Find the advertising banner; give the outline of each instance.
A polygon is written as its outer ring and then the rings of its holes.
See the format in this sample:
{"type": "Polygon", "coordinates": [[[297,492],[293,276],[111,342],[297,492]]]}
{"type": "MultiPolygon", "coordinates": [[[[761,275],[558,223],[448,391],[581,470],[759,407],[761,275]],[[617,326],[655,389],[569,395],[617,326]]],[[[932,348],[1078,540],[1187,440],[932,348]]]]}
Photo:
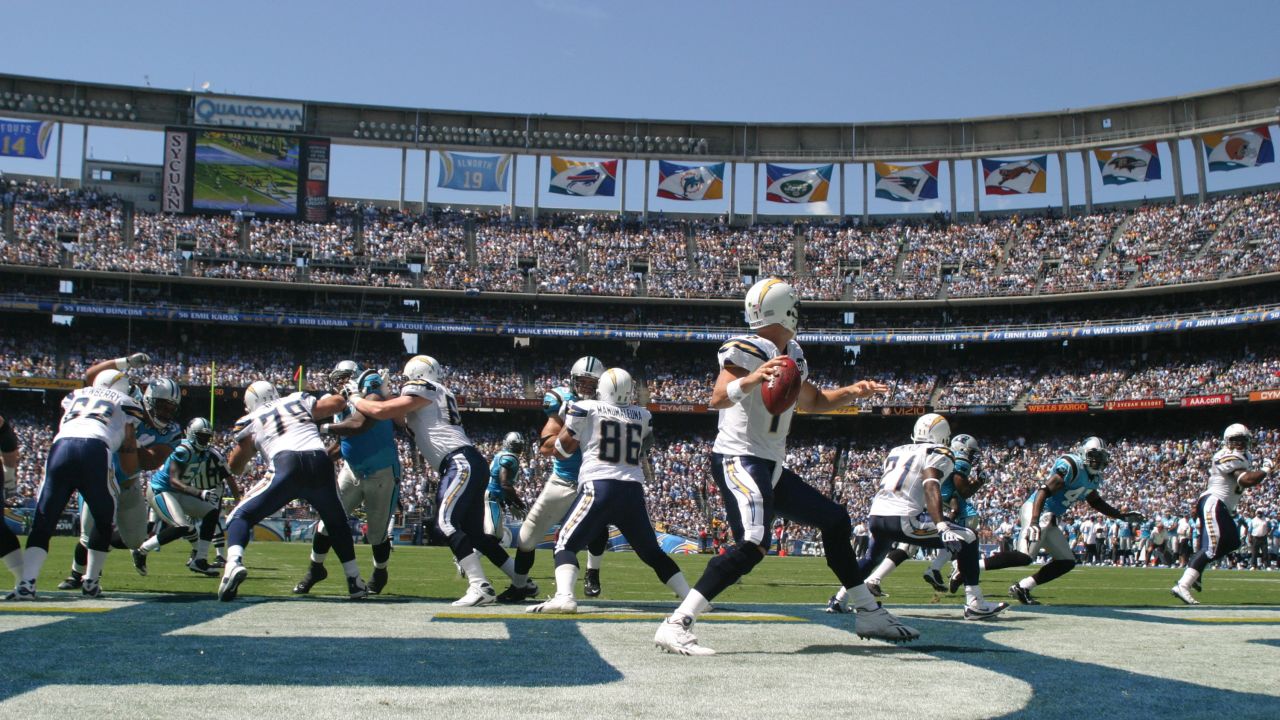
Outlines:
{"type": "Polygon", "coordinates": [[[1137,399],[1127,399],[1106,401],[1104,404],[1104,410],[1135,410],[1158,409],[1165,407],[1165,400],[1157,398],[1141,398],[1137,399]]]}
{"type": "Polygon", "coordinates": [[[1029,413],[1074,413],[1087,412],[1089,408],[1088,404],[1084,402],[1064,402],[1060,403],[1031,403],[1026,405],[1026,411],[1029,413]]]}

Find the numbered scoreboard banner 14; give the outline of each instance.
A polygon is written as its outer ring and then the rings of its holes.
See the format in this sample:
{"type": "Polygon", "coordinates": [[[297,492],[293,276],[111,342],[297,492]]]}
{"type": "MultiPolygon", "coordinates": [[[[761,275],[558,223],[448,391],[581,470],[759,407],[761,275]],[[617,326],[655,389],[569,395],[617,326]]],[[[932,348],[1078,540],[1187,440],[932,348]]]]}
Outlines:
{"type": "Polygon", "coordinates": [[[36,159],[43,159],[46,155],[54,124],[52,121],[25,121],[0,118],[0,156],[21,157],[36,159]]]}
{"type": "Polygon", "coordinates": [[[206,128],[167,128],[165,132],[164,169],[162,184],[162,208],[167,213],[242,213],[322,221],[327,219],[329,210],[330,144],[328,139],[277,133],[206,128]]]}

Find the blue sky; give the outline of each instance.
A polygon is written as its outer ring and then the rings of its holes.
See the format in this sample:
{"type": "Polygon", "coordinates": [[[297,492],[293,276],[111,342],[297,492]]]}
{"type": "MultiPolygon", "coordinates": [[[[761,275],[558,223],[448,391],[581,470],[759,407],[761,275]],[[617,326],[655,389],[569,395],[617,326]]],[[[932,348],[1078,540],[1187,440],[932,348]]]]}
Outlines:
{"type": "MultiPolygon", "coordinates": [[[[466,110],[739,121],[884,121],[1047,111],[1180,94],[1280,76],[1280,3],[1217,1],[1022,3],[970,2],[862,3],[821,0],[806,3],[541,0],[522,2],[224,2],[61,3],[55,11],[33,2],[6,6],[4,70],[10,73],[182,89],[209,83],[213,92],[466,110]]],[[[336,147],[332,193],[339,196],[395,198],[399,193],[399,151],[336,147]]],[[[100,129],[91,131],[90,152],[97,158],[159,163],[158,134],[100,129]]],[[[1210,190],[1280,181],[1280,171],[1274,166],[1209,175],[1210,190]]],[[[1171,195],[1168,171],[1163,181],[1102,190],[1095,174],[1095,202],[1171,195]]],[[[1056,161],[1051,159],[1048,194],[1000,201],[1001,205],[1040,207],[1061,202],[1056,161]]],[[[848,167],[848,188],[833,184],[831,211],[844,191],[847,212],[861,212],[859,167],[848,167]]],[[[502,203],[505,195],[431,190],[432,202],[502,203]]],[[[53,175],[55,162],[2,158],[0,171],[53,175]]],[[[79,127],[67,126],[63,173],[77,175],[81,148],[79,127]]],[[[424,154],[412,151],[405,195],[422,199],[424,154]]],[[[739,213],[751,208],[750,167],[740,168],[736,194],[739,213]]],[[[641,207],[643,178],[634,162],[626,199],[628,210],[641,207]]],[[[532,195],[532,162],[523,161],[516,179],[522,204],[532,195]]],[[[724,212],[725,203],[651,203],[651,207],[724,212]]],[[[956,177],[961,209],[971,206],[970,172],[962,167],[956,177]]],[[[1083,197],[1079,155],[1069,158],[1073,201],[1083,197]]],[[[872,200],[871,212],[933,210],[872,200]]],[[[1186,188],[1195,188],[1189,144],[1182,153],[1186,188]]],[[[617,209],[617,199],[576,201],[575,205],[617,209]]],[[[796,210],[762,201],[761,212],[796,210]]],[[[983,207],[997,207],[997,199],[983,197],[983,207]]],[[[945,170],[940,195],[948,202],[945,170]]]]}

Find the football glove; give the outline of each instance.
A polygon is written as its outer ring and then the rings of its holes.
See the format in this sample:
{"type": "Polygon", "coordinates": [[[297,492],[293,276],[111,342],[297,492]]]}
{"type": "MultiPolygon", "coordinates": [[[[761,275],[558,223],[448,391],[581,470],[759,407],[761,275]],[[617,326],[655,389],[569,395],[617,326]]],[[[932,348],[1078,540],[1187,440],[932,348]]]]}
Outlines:
{"type": "Polygon", "coordinates": [[[957,525],[943,520],[937,526],[942,542],[951,553],[959,553],[963,545],[975,541],[976,537],[973,531],[961,525],[957,525]]]}
{"type": "Polygon", "coordinates": [[[1273,460],[1269,457],[1264,459],[1260,467],[1261,471],[1265,474],[1270,474],[1274,466],[1273,460]]]}
{"type": "Polygon", "coordinates": [[[1040,527],[1036,524],[1032,524],[1023,529],[1023,538],[1029,543],[1034,543],[1039,541],[1040,537],[1040,527]]]}
{"type": "Polygon", "coordinates": [[[502,496],[499,501],[502,507],[510,512],[514,515],[518,513],[522,517],[527,511],[527,505],[519,496],[514,488],[503,487],[502,492],[502,496]]]}
{"type": "Polygon", "coordinates": [[[1131,512],[1125,512],[1121,514],[1119,519],[1129,523],[1135,523],[1139,524],[1145,522],[1145,516],[1138,512],[1131,512]]]}
{"type": "Polygon", "coordinates": [[[122,371],[131,368],[135,369],[144,367],[150,364],[151,360],[147,354],[138,352],[115,360],[116,369],[122,371]]]}
{"type": "Polygon", "coordinates": [[[212,503],[216,505],[219,501],[219,497],[216,491],[208,489],[200,491],[200,497],[203,501],[212,503]]]}
{"type": "Polygon", "coordinates": [[[349,380],[344,386],[341,393],[343,397],[352,402],[362,399],[363,395],[358,384],[355,380],[349,380]]]}

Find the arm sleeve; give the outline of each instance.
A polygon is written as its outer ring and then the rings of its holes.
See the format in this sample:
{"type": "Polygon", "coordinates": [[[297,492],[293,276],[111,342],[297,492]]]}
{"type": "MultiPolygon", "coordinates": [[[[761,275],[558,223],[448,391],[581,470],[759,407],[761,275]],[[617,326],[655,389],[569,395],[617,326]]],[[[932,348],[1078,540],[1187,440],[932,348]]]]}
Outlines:
{"type": "Polygon", "coordinates": [[[251,437],[253,424],[251,416],[244,416],[237,420],[232,429],[234,440],[238,443],[242,441],[247,437],[251,437]]]}
{"type": "Polygon", "coordinates": [[[429,382],[424,380],[415,380],[404,383],[401,389],[400,395],[405,396],[418,397],[426,399],[430,401],[434,399],[435,386],[429,382]]]}
{"type": "Polygon", "coordinates": [[[590,428],[589,416],[590,416],[588,409],[576,403],[571,403],[568,407],[566,413],[566,422],[565,427],[580,443],[585,442],[584,436],[590,428]]]}

